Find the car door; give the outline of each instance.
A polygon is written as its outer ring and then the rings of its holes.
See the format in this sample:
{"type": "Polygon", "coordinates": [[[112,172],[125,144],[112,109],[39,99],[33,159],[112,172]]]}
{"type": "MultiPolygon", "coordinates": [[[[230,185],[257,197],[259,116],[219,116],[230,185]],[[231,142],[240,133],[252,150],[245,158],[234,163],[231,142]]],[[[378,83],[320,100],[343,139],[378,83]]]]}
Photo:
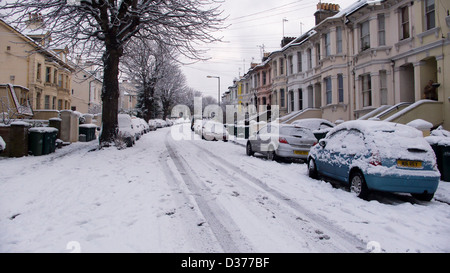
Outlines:
{"type": "Polygon", "coordinates": [[[334,133],[328,137],[323,141],[324,145],[320,145],[322,146],[320,153],[320,157],[316,161],[317,167],[320,172],[327,176],[331,177],[335,177],[339,171],[338,169],[342,166],[342,162],[340,158],[343,142],[348,133],[346,129],[342,129],[334,133]]]}
{"type": "Polygon", "coordinates": [[[260,139],[259,140],[260,146],[259,148],[261,153],[267,153],[269,150],[271,145],[275,147],[271,147],[275,150],[277,148],[279,132],[279,127],[275,125],[269,124],[265,127],[266,129],[263,133],[259,134],[260,139]]]}
{"type": "Polygon", "coordinates": [[[250,141],[252,146],[252,150],[256,152],[260,152],[261,150],[261,135],[265,136],[267,133],[267,126],[265,126],[259,130],[255,135],[250,138],[250,141]]]}
{"type": "Polygon", "coordinates": [[[349,172],[355,160],[358,160],[365,149],[364,137],[362,133],[356,129],[348,130],[346,134],[342,140],[338,152],[332,153],[331,159],[333,171],[333,173],[339,181],[347,181],[349,172]]]}

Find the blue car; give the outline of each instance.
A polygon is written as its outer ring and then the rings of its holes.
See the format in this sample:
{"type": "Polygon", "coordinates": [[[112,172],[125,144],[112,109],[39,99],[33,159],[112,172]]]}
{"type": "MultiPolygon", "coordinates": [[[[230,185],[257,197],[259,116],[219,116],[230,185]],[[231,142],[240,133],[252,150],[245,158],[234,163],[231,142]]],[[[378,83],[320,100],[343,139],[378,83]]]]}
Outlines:
{"type": "Polygon", "coordinates": [[[308,172],[310,177],[315,178],[322,176],[329,177],[347,184],[351,192],[363,199],[367,198],[370,191],[380,191],[409,193],[417,199],[427,201],[432,200],[440,179],[440,174],[437,168],[435,155],[431,147],[423,137],[421,131],[408,126],[390,122],[378,121],[357,120],[345,122],[335,127],[322,139],[311,150],[308,157],[308,172]]]}

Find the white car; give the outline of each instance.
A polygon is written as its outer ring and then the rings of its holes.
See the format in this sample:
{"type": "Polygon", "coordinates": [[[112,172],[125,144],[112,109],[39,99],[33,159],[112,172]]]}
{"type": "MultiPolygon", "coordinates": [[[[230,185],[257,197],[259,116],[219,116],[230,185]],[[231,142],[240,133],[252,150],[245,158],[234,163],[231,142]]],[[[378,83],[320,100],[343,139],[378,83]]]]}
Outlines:
{"type": "Polygon", "coordinates": [[[222,123],[211,120],[204,120],[202,130],[201,135],[202,133],[202,139],[209,140],[219,140],[228,141],[229,137],[229,136],[228,132],[222,123]]]}
{"type": "Polygon", "coordinates": [[[139,140],[143,133],[143,128],[140,122],[137,118],[132,118],[133,129],[135,133],[135,136],[136,140],[139,140]]]}
{"type": "Polygon", "coordinates": [[[149,124],[147,122],[146,123],[144,119],[140,118],[138,118],[139,121],[143,129],[144,133],[148,133],[150,130],[149,124]]]}
{"type": "Polygon", "coordinates": [[[125,142],[127,147],[132,147],[135,143],[136,139],[135,136],[135,132],[131,117],[127,114],[119,114],[118,117],[118,135],[123,138],[125,142]]]}
{"type": "Polygon", "coordinates": [[[151,131],[155,131],[157,128],[157,124],[156,120],[152,119],[148,121],[149,128],[151,131]]]}

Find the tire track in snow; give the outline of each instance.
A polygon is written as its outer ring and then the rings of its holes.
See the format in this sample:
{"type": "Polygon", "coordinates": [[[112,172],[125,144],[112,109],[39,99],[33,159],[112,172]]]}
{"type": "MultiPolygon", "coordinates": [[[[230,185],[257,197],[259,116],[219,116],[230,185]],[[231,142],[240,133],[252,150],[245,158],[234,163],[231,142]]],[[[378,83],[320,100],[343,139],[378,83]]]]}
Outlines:
{"type": "MultiPolygon", "coordinates": [[[[198,185],[195,181],[201,181],[201,179],[196,176],[194,170],[192,170],[181,155],[176,153],[169,142],[169,132],[166,136],[165,143],[169,155],[176,167],[189,191],[191,192],[202,214],[205,218],[213,233],[225,253],[233,253],[240,252],[238,245],[245,245],[241,242],[245,239],[240,236],[236,239],[236,233],[239,229],[229,215],[214,203],[207,199],[208,193],[198,185]],[[239,244],[235,244],[235,240],[240,240],[239,244]]],[[[250,251],[246,249],[245,251],[250,251]]]]}
{"type": "MultiPolygon", "coordinates": [[[[216,163],[212,160],[208,160],[208,164],[212,164],[217,168],[221,170],[221,173],[227,173],[231,172],[223,167],[225,167],[240,175],[239,176],[229,176],[229,178],[235,179],[238,177],[241,181],[254,184],[260,188],[265,192],[271,195],[281,202],[287,205],[301,215],[303,220],[307,219],[308,223],[318,225],[315,229],[319,231],[318,233],[323,232],[327,235],[334,241],[335,241],[341,245],[335,245],[335,251],[351,251],[349,252],[363,251],[367,248],[364,242],[353,235],[340,228],[335,226],[331,221],[316,214],[293,200],[284,194],[272,188],[258,178],[244,171],[235,165],[222,158],[221,163],[223,166],[216,163]]],[[[206,154],[211,158],[217,158],[217,156],[210,151],[191,141],[190,143],[206,154]]]]}

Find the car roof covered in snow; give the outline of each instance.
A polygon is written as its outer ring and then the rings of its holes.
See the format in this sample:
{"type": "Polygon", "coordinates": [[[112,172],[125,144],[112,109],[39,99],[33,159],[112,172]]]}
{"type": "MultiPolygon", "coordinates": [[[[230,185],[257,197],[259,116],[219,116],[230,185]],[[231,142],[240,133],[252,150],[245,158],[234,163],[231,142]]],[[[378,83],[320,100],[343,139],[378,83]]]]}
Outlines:
{"type": "Polygon", "coordinates": [[[338,125],[331,130],[329,134],[331,134],[342,129],[355,129],[360,131],[366,135],[373,135],[377,132],[395,132],[399,133],[403,136],[409,137],[410,138],[423,137],[422,132],[412,127],[397,123],[383,121],[361,120],[351,120],[353,121],[348,121],[338,125]]]}

